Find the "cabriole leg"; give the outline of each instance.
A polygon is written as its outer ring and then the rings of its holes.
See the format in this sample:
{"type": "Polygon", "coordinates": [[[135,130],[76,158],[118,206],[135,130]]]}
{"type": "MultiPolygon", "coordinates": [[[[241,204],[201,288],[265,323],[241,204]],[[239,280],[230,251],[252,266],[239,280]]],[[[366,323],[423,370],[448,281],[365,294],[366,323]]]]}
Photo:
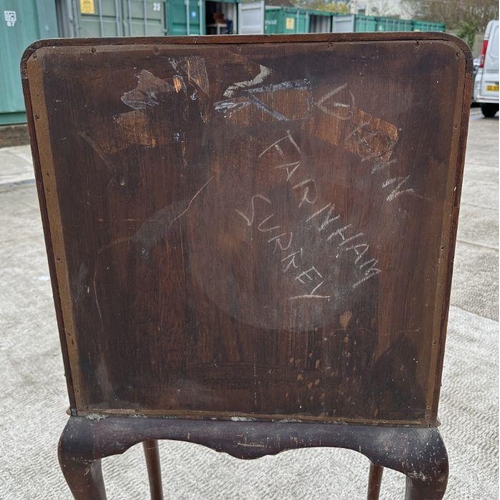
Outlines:
{"type": "Polygon", "coordinates": [[[76,500],[106,500],[106,496],[100,459],[95,459],[93,455],[93,447],[94,436],[92,423],[88,421],[84,422],[85,425],[79,425],[81,421],[70,418],[60,438],[58,454],[60,466],[69,487],[73,495],[76,500]]]}

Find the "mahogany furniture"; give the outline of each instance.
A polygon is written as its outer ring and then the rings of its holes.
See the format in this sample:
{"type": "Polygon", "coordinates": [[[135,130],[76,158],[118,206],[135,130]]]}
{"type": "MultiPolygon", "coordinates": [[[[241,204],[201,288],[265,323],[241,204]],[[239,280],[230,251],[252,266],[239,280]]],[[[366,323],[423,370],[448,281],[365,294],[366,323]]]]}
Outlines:
{"type": "Polygon", "coordinates": [[[144,441],[153,498],[162,498],[157,439],[189,440],[246,460],[301,447],[334,446],[357,450],[372,460],[368,498],[377,499],[384,466],[403,472],[407,478],[407,499],[442,499],[449,469],[445,448],[436,427],[454,249],[469,110],[472,62],[466,44],[443,33],[380,34],[60,40],[36,42],[24,53],[22,71],[37,182],[72,414],[60,440],[60,464],[76,499],[105,499],[100,460],[144,441]]]}

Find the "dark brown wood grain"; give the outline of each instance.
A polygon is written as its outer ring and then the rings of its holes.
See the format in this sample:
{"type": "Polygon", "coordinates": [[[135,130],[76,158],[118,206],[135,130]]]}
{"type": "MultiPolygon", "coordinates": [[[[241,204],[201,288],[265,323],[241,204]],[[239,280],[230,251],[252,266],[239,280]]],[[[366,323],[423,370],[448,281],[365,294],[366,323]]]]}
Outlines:
{"type": "Polygon", "coordinates": [[[25,54],[23,73],[45,231],[74,414],[149,415],[227,419],[236,417],[424,425],[435,426],[467,124],[471,66],[470,55],[459,41],[446,35],[325,35],[306,37],[214,37],[183,39],[77,40],[39,42],[25,54]]]}

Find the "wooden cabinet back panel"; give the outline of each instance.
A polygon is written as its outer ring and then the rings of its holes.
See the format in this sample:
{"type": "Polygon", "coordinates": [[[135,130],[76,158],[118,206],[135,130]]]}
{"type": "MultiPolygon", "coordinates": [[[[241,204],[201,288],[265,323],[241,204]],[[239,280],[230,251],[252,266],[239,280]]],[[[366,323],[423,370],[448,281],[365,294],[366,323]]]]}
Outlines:
{"type": "Polygon", "coordinates": [[[199,44],[162,39],[142,40],[134,45],[69,41],[37,48],[26,64],[39,152],[38,173],[43,192],[58,301],[78,413],[127,413],[229,417],[283,418],[431,424],[435,421],[459,192],[466,118],[460,116],[468,85],[465,54],[450,40],[398,40],[364,35],[348,40],[331,36],[247,43],[240,38],[199,44]]]}

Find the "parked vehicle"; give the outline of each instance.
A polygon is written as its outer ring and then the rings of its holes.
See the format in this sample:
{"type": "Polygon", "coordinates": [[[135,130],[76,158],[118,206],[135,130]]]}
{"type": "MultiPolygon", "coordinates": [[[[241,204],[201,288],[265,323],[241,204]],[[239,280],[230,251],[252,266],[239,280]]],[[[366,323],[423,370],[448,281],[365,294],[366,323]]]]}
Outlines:
{"type": "Polygon", "coordinates": [[[488,23],[485,34],[480,58],[478,71],[475,79],[474,88],[474,100],[480,104],[482,112],[485,117],[494,117],[499,110],[499,41],[498,34],[499,20],[493,20],[488,23]]]}

